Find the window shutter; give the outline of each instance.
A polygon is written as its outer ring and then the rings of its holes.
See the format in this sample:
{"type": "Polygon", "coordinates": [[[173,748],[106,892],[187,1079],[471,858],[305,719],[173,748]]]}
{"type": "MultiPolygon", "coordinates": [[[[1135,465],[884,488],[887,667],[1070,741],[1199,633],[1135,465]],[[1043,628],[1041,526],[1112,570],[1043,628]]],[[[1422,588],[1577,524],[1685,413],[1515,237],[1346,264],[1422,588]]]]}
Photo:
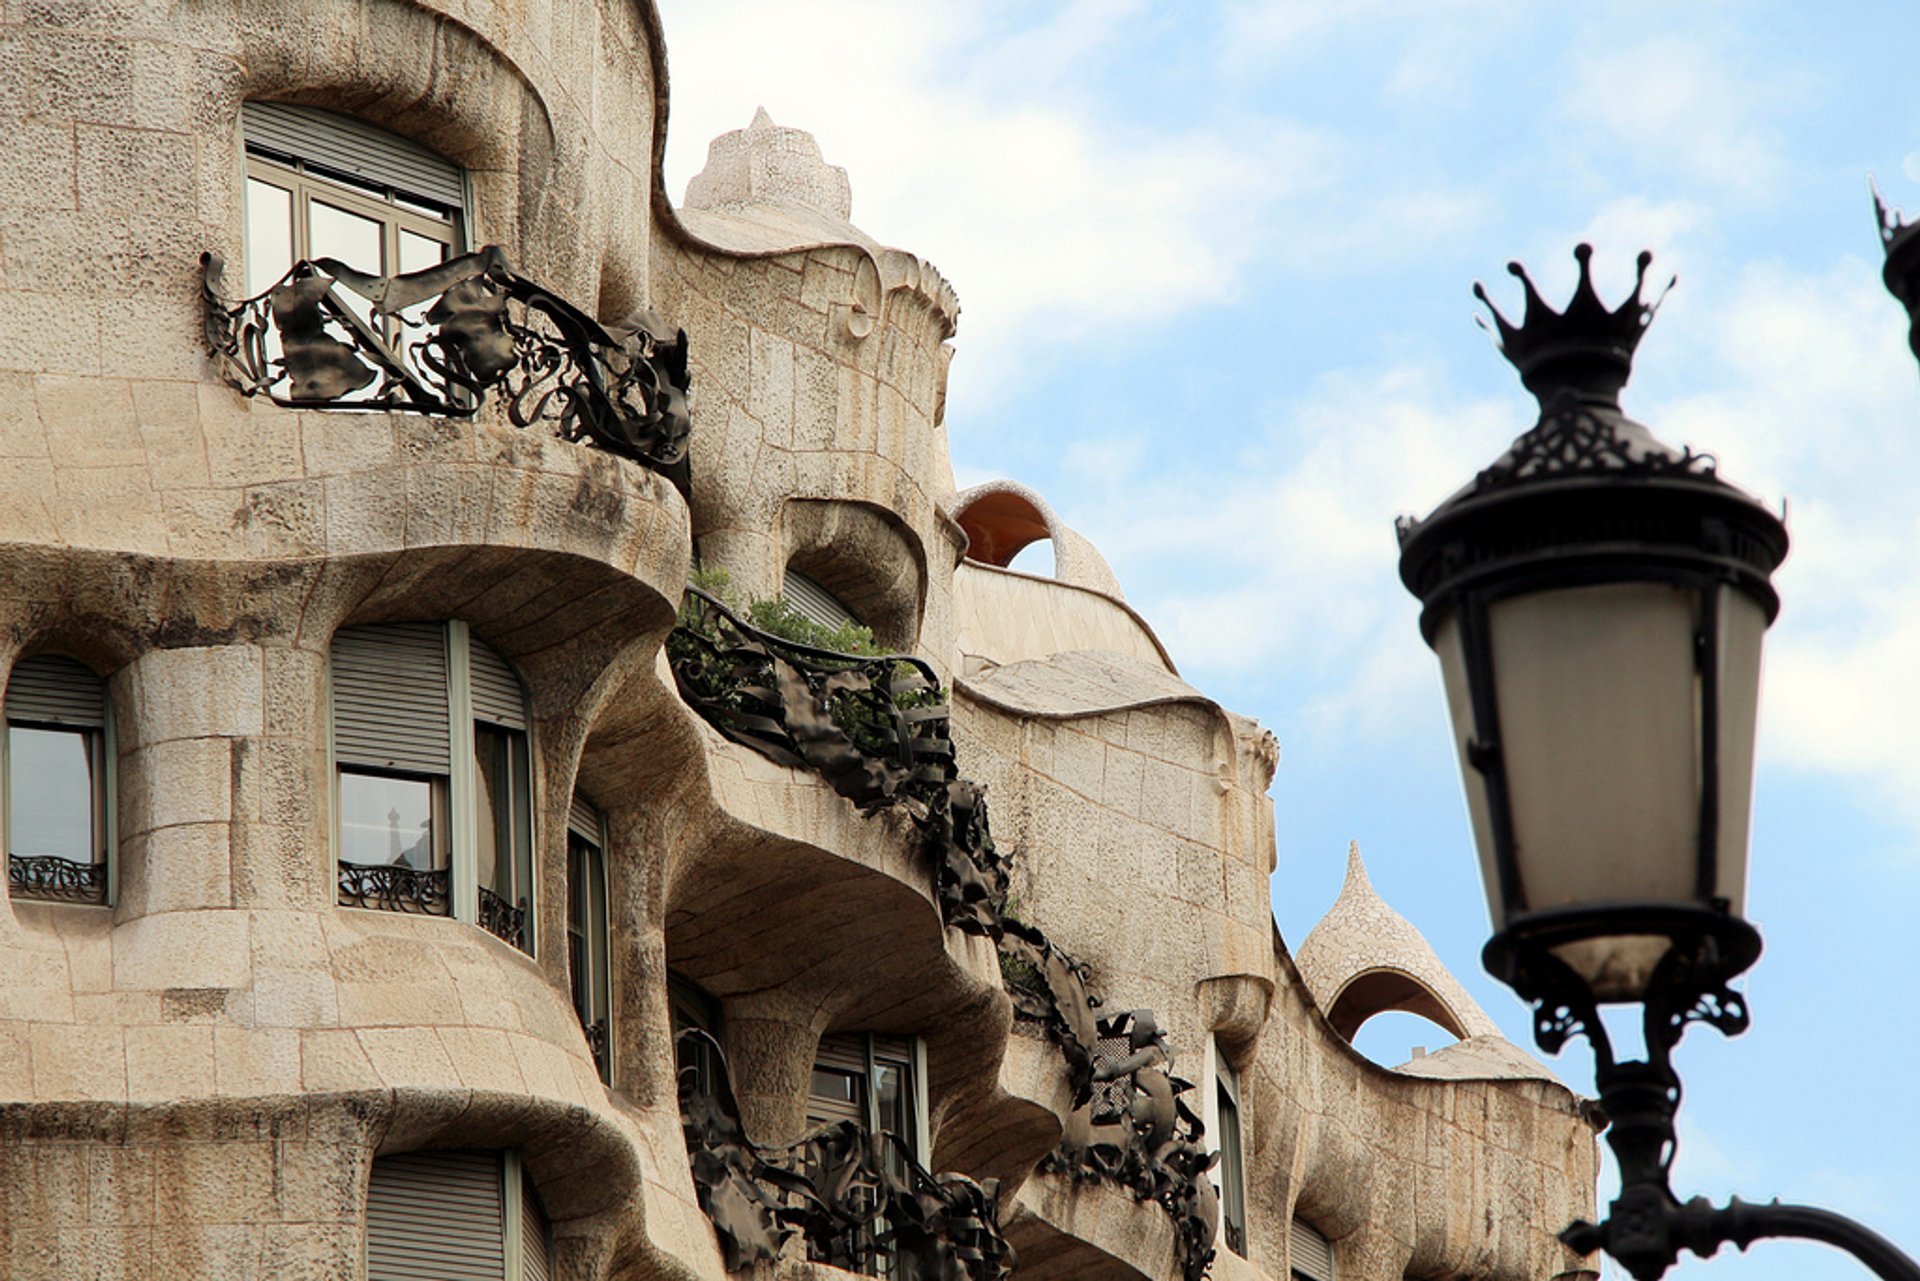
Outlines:
{"type": "Polygon", "coordinates": [[[411,623],[341,628],[335,635],[331,650],[335,757],[336,763],[443,776],[450,773],[450,725],[448,709],[446,631],[442,623],[411,623]]]}
{"type": "Polygon", "coordinates": [[[472,707],[476,718],[507,728],[525,731],[527,727],[524,690],[516,674],[500,655],[480,641],[470,640],[470,680],[472,707]]]}
{"type": "Polygon", "coordinates": [[[860,624],[861,620],[841,601],[824,587],[810,578],[790,568],[785,573],[782,592],[784,602],[810,620],[830,629],[836,629],[844,624],[860,624]]]}
{"type": "Polygon", "coordinates": [[[5,715],[8,720],[30,721],[69,726],[98,728],[105,725],[105,685],[99,676],[80,662],[62,655],[41,655],[20,660],[13,669],[6,686],[5,715]]]}
{"type": "Polygon", "coordinates": [[[409,1153],[375,1159],[369,1186],[367,1226],[367,1281],[500,1281],[505,1276],[501,1159],[498,1152],[439,1152],[409,1153]]]}
{"type": "Polygon", "coordinates": [[[283,159],[297,159],[376,186],[392,189],[458,211],[464,205],[464,186],[461,168],[422,145],[360,120],[324,110],[289,103],[248,101],[242,104],[243,130],[248,147],[283,159]]]}
{"type": "Polygon", "coordinates": [[[588,801],[576,792],[571,799],[569,814],[569,830],[598,849],[602,846],[603,840],[601,818],[597,809],[588,801]]]}
{"type": "Polygon", "coordinates": [[[551,1281],[550,1237],[548,1223],[540,1208],[532,1184],[523,1180],[521,1202],[522,1281],[551,1281]]]}
{"type": "Polygon", "coordinates": [[[1331,1244],[1326,1237],[1311,1226],[1296,1217],[1290,1225],[1290,1254],[1292,1271],[1313,1281],[1334,1281],[1334,1263],[1331,1244]]]}

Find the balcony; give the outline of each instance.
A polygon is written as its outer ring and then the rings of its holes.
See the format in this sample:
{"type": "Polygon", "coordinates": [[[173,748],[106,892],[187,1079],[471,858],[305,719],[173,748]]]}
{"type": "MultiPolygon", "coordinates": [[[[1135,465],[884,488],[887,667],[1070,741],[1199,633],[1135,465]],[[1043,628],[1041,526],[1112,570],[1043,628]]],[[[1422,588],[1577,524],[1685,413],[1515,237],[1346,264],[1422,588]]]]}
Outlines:
{"type": "Polygon", "coordinates": [[[611,328],[516,272],[499,246],[488,246],[420,271],[387,277],[367,275],[331,258],[297,262],[280,281],[254,297],[232,300],[223,293],[225,266],[219,254],[202,254],[205,338],[209,353],[238,391],[293,409],[391,411],[470,419],[491,399],[515,427],[543,424],[563,439],[585,443],[650,467],[688,493],[689,382],[685,331],[668,332],[650,312],[611,328]]]}

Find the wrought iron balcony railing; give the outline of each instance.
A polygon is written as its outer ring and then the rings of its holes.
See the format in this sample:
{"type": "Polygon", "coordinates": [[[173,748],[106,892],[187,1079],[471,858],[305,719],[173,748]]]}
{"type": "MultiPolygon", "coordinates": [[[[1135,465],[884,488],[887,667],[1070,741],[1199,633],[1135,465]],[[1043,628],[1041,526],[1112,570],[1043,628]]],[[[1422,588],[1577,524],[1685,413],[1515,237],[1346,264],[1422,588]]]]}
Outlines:
{"type": "Polygon", "coordinates": [[[361,864],[340,860],[338,864],[338,901],[340,905],[408,913],[446,916],[450,914],[450,870],[445,868],[422,869],[400,864],[361,864]]]}
{"type": "Polygon", "coordinates": [[[297,262],[280,281],[256,296],[235,300],[223,294],[224,261],[215,253],[202,254],[206,345],[237,389],[293,408],[388,410],[469,418],[493,395],[519,428],[546,421],[562,439],[583,441],[661,471],[685,491],[689,432],[687,346],[685,331],[669,331],[649,312],[609,327],[514,271],[500,246],[488,246],[420,271],[387,277],[368,275],[331,258],[297,262]]]}
{"type": "Polygon", "coordinates": [[[999,1281],[1012,1273],[1017,1257],[998,1226],[998,1182],[978,1182],[957,1173],[932,1174],[910,1157],[894,1134],[871,1135],[854,1121],[844,1121],[818,1129],[793,1145],[760,1149],[744,1133],[721,1049],[705,1032],[689,1028],[680,1039],[699,1041],[712,1068],[705,1076],[690,1068],[681,1071],[681,1112],[698,1201],[715,1225],[729,1272],[779,1257],[784,1242],[797,1235],[804,1240],[809,1258],[845,1270],[881,1274],[893,1281],[999,1281]]]}
{"type": "Polygon", "coordinates": [[[526,898],[520,898],[517,904],[510,902],[503,896],[486,886],[478,886],[478,923],[487,931],[513,947],[525,950],[525,929],[528,906],[526,898]]]}
{"type": "Polygon", "coordinates": [[[994,851],[980,787],[957,776],[946,697],[931,666],[912,655],[852,655],[806,645],[757,629],[707,592],[689,586],[680,624],[668,638],[667,652],[681,696],[723,734],[782,764],[817,771],[836,792],[866,811],[903,806],[926,837],[945,922],[972,934],[993,935],[1009,884],[1004,860],[994,851]]]}
{"type": "Polygon", "coordinates": [[[81,903],[104,903],[106,895],[106,867],[104,863],[80,862],[53,855],[22,856],[10,855],[8,861],[9,894],[12,898],[81,903]]]}

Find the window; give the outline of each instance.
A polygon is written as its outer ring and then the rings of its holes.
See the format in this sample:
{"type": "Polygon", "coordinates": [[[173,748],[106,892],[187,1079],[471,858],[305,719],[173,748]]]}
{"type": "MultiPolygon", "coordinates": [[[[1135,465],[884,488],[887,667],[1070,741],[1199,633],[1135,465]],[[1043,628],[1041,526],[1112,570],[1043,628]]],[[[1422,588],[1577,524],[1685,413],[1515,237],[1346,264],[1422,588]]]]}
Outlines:
{"type": "Polygon", "coordinates": [[[1295,1281],[1336,1281],[1332,1244],[1323,1234],[1296,1216],[1291,1222],[1289,1246],[1291,1274],[1295,1281]]]}
{"type": "Polygon", "coordinates": [[[531,754],[524,691],[507,662],[457,622],[347,627],[336,633],[331,650],[333,751],[337,777],[336,834],[341,904],[475,920],[499,938],[528,952],[534,949],[531,903],[533,874],[531,754]]]}
{"type": "MultiPolygon", "coordinates": [[[[870,1134],[890,1133],[896,1141],[881,1148],[895,1175],[907,1178],[906,1162],[923,1160],[929,1149],[924,1043],[917,1039],[858,1033],[823,1036],[813,1065],[806,1115],[809,1129],[844,1121],[853,1121],[870,1134]]],[[[897,1270],[891,1253],[883,1248],[876,1252],[877,1274],[893,1277],[897,1270]]]]}
{"type": "Polygon", "coordinates": [[[551,1281],[551,1228],[516,1153],[493,1151],[433,1151],[383,1156],[373,1161],[367,1200],[366,1278],[375,1281],[551,1281]]]}
{"type": "Polygon", "coordinates": [[[568,899],[569,969],[572,1000],[603,1081],[611,1081],[609,950],[604,821],[598,810],[576,793],[570,808],[568,846],[568,899]]]}
{"type": "Polygon", "coordinates": [[[66,656],[44,655],[18,660],[7,682],[5,701],[5,824],[10,893],[13,898],[101,904],[109,901],[107,701],[104,684],[92,670],[66,656]]]}
{"type": "Polygon", "coordinates": [[[1236,1254],[1246,1256],[1244,1175],[1238,1081],[1236,1072],[1218,1053],[1216,1046],[1216,1082],[1217,1140],[1220,1157],[1217,1167],[1220,1198],[1222,1231],[1227,1245],[1236,1254]]]}
{"type": "Polygon", "coordinates": [[[360,120],[319,109],[283,103],[246,102],[241,109],[246,155],[246,278],[248,294],[257,294],[275,283],[296,260],[332,257],[375,276],[428,268],[464,250],[465,181],[460,168],[427,148],[360,120]]]}
{"type": "Polygon", "coordinates": [[[719,1002],[696,984],[679,974],[668,971],[668,992],[671,1023],[677,1046],[677,1069],[683,1078],[691,1074],[691,1087],[697,1095],[714,1095],[718,1090],[719,1068],[712,1044],[696,1038],[683,1042],[678,1040],[680,1033],[690,1028],[699,1029],[717,1040],[721,1034],[721,1011],[719,1002]]]}
{"type": "Polygon", "coordinates": [[[813,622],[831,631],[846,625],[863,625],[862,620],[838,597],[817,581],[789,567],[785,572],[782,589],[782,598],[787,605],[813,622]]]}

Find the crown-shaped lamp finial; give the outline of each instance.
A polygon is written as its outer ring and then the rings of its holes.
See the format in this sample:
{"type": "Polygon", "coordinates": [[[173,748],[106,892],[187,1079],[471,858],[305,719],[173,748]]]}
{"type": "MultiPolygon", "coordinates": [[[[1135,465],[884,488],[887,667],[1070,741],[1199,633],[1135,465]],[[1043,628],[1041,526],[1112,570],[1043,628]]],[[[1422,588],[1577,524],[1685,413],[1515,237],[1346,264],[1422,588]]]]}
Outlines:
{"type": "Polygon", "coordinates": [[[1617,405],[1619,392],[1630,376],[1632,357],[1642,335],[1677,276],[1649,303],[1642,296],[1653,254],[1644,250],[1638,257],[1635,288],[1631,296],[1617,308],[1607,309],[1594,289],[1590,269],[1593,247],[1583,242],[1573,250],[1579,265],[1579,280],[1565,311],[1555,311],[1544,302],[1525,268],[1517,261],[1508,263],[1508,271],[1523,283],[1525,308],[1519,325],[1511,324],[1492,301],[1484,285],[1476,280],[1473,293],[1491,311],[1493,326],[1477,317],[1483,328],[1496,328],[1500,349],[1544,408],[1562,393],[1617,405]]]}
{"type": "Polygon", "coordinates": [[[1869,185],[1875,206],[1876,220],[1885,256],[1883,280],[1888,290],[1909,311],[1909,347],[1920,358],[1920,221],[1906,222],[1899,210],[1888,205],[1873,179],[1869,176],[1869,185]]]}

